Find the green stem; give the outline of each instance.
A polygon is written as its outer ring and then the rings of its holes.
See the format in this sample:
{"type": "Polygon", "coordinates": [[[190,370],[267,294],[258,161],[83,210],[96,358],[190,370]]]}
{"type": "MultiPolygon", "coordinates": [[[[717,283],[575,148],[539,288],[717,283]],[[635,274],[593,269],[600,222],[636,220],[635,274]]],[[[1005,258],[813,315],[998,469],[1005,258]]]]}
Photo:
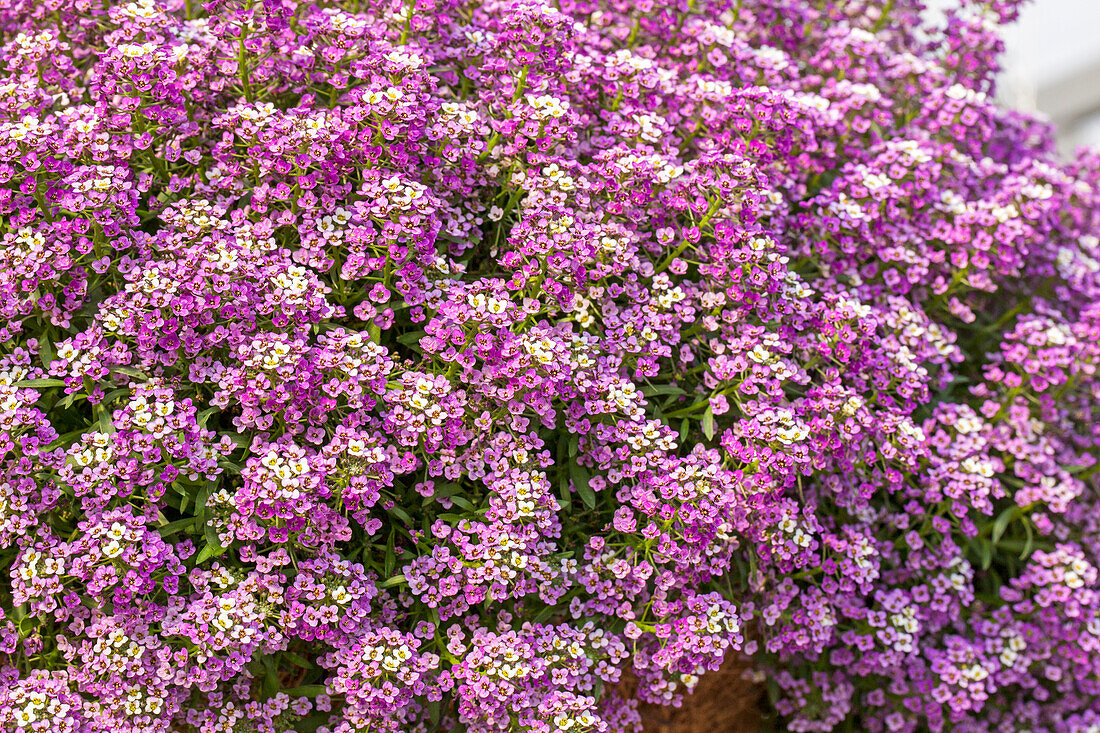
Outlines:
{"type": "Polygon", "coordinates": [[[655,271],[654,275],[660,274],[670,267],[673,261],[677,258],[692,245],[690,241],[685,240],[682,244],[667,257],[655,271]]]}
{"type": "MultiPolygon", "coordinates": [[[[245,47],[246,35],[245,27],[242,24],[240,31],[238,50],[238,70],[242,83],[243,91],[246,101],[253,102],[253,97],[252,90],[249,78],[249,70],[245,60],[247,51],[245,47]]],[[[251,9],[251,3],[247,3],[245,9],[246,11],[251,9]]]]}

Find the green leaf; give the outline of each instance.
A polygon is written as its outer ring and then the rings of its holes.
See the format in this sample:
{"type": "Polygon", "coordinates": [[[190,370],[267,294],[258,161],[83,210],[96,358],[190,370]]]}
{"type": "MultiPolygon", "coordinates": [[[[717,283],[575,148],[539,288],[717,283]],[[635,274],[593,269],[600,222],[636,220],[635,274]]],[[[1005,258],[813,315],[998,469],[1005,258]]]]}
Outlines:
{"type": "Polygon", "coordinates": [[[708,440],[713,439],[715,432],[715,424],[713,412],[711,406],[708,406],[701,420],[701,428],[704,435],[708,440]]]}
{"type": "MultiPolygon", "coordinates": [[[[198,519],[204,516],[204,510],[207,499],[217,486],[220,480],[216,478],[207,481],[205,485],[194,494],[194,509],[193,513],[198,519]]],[[[189,495],[186,488],[178,486],[173,481],[173,486],[179,490],[182,496],[180,507],[181,512],[186,511],[187,501],[189,495]]]]}
{"type": "Polygon", "coordinates": [[[1015,517],[1019,510],[1019,506],[1009,506],[1000,513],[994,522],[991,535],[991,540],[994,545],[997,544],[1006,531],[1008,526],[1015,517]]]}
{"type": "Polygon", "coordinates": [[[107,393],[102,403],[103,404],[107,404],[111,403],[118,398],[124,395],[128,395],[132,392],[130,388],[120,388],[107,393]]]}
{"type": "Polygon", "coordinates": [[[215,407],[210,407],[198,413],[196,417],[196,422],[200,428],[205,428],[209,417],[219,409],[215,407]]]}
{"type": "Polygon", "coordinates": [[[992,551],[993,547],[992,543],[984,540],[979,540],[978,544],[981,569],[986,570],[991,566],[992,560],[992,551]]]}
{"type": "Polygon", "coordinates": [[[388,576],[392,574],[396,563],[395,558],[395,532],[391,529],[386,547],[384,559],[384,575],[388,576]]]}
{"type": "Polygon", "coordinates": [[[44,368],[49,369],[50,365],[56,358],[56,354],[54,349],[45,333],[39,340],[39,356],[44,368]]]}
{"type": "Polygon", "coordinates": [[[569,479],[567,474],[563,471],[560,475],[559,484],[559,493],[561,500],[561,508],[567,510],[571,509],[571,493],[569,487],[569,479]]]}
{"type": "Polygon", "coordinates": [[[216,544],[206,544],[198,554],[195,559],[196,565],[201,564],[215,557],[219,556],[225,552],[226,549],[216,544]]]}
{"type": "Polygon", "coordinates": [[[459,507],[468,511],[475,511],[475,505],[466,498],[459,496],[452,496],[450,498],[453,503],[459,507]]]}
{"type": "Polygon", "coordinates": [[[110,368],[111,373],[117,373],[142,379],[148,379],[147,375],[143,372],[135,368],[127,366],[115,366],[110,368]]]}
{"type": "Polygon", "coordinates": [[[327,726],[330,722],[330,714],[326,712],[316,713],[300,719],[292,728],[296,733],[315,733],[323,725],[327,726]]]}
{"type": "Polygon", "coordinates": [[[462,491],[457,483],[446,483],[435,485],[433,496],[425,497],[422,502],[422,506],[427,506],[434,501],[449,497],[462,491]]]}
{"type": "Polygon", "coordinates": [[[532,622],[537,624],[546,621],[558,609],[554,606],[547,605],[543,607],[535,617],[532,622]]]}
{"type": "Polygon", "coordinates": [[[284,693],[291,697],[302,697],[300,696],[313,697],[323,694],[327,694],[327,686],[322,684],[315,684],[311,685],[305,685],[283,690],[284,693]]]}
{"type": "Polygon", "coordinates": [[[97,405],[95,409],[99,413],[98,418],[98,429],[100,433],[104,433],[106,434],[114,432],[112,422],[112,412],[103,408],[102,405],[97,405]]]}
{"type": "Polygon", "coordinates": [[[685,395],[686,391],[676,385],[651,385],[640,390],[644,396],[649,397],[660,395],[685,395]]]}
{"type": "Polygon", "coordinates": [[[268,699],[274,696],[279,691],[280,683],[271,655],[262,655],[261,660],[265,671],[264,678],[261,690],[261,698],[268,699]]]}
{"type": "Polygon", "coordinates": [[[296,666],[305,669],[313,669],[315,665],[311,663],[303,657],[297,654],[287,651],[281,652],[281,656],[296,666]]]}
{"type": "Polygon", "coordinates": [[[408,346],[418,345],[419,340],[425,336],[426,332],[422,330],[405,333],[397,337],[397,341],[402,344],[408,346]]]}
{"type": "Polygon", "coordinates": [[[408,582],[406,578],[403,574],[398,574],[379,584],[379,588],[388,588],[408,582]]]}
{"type": "Polygon", "coordinates": [[[590,487],[590,476],[587,470],[582,466],[575,462],[570,462],[570,474],[575,488],[586,506],[591,509],[594,509],[596,505],[596,498],[594,490],[590,487]]]}
{"type": "Polygon", "coordinates": [[[38,379],[21,380],[15,383],[15,387],[31,387],[38,388],[60,386],[64,386],[65,384],[64,380],[55,378],[36,378],[38,379]]]}
{"type": "Polygon", "coordinates": [[[390,509],[390,512],[403,522],[407,526],[412,527],[414,524],[410,515],[401,507],[396,505],[390,509]]]}
{"type": "Polygon", "coordinates": [[[681,422],[679,433],[680,441],[683,442],[687,437],[689,433],[690,429],[690,422],[688,418],[684,418],[681,422]]]}
{"type": "Polygon", "coordinates": [[[197,517],[186,517],[186,518],[174,521],[166,524],[158,528],[160,535],[165,538],[177,533],[181,530],[197,521],[197,517]]]}
{"type": "Polygon", "coordinates": [[[228,549],[220,545],[220,542],[212,525],[208,524],[204,528],[204,533],[207,543],[199,553],[195,560],[196,564],[200,564],[210,559],[222,555],[228,549]]]}
{"type": "Polygon", "coordinates": [[[247,448],[251,444],[252,440],[250,436],[238,433],[228,436],[232,441],[240,447],[247,448]]]}
{"type": "Polygon", "coordinates": [[[1030,521],[1025,521],[1024,525],[1027,537],[1023,550],[1019,557],[1020,560],[1024,560],[1030,555],[1033,545],[1034,537],[1032,527],[1030,521]]]}

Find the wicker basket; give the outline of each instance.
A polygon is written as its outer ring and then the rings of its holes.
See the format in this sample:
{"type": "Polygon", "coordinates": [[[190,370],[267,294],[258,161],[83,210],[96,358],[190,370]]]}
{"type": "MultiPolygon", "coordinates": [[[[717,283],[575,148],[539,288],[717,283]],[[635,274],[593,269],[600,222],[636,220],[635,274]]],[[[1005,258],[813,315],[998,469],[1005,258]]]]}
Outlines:
{"type": "MultiPolygon", "coordinates": [[[[757,733],[761,730],[764,713],[763,701],[764,691],[761,685],[753,681],[745,674],[747,667],[744,659],[731,654],[720,670],[704,675],[693,694],[686,698],[680,708],[643,704],[640,709],[645,733],[757,733]]],[[[633,679],[624,682],[624,693],[633,686],[633,679]]]]}

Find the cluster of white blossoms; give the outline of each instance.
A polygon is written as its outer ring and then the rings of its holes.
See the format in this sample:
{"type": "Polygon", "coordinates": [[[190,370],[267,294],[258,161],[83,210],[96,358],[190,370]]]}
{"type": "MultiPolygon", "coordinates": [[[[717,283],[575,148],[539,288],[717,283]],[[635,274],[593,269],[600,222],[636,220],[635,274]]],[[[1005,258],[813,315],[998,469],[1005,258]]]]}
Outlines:
{"type": "Polygon", "coordinates": [[[522,341],[523,347],[526,352],[531,355],[538,364],[545,365],[556,363],[561,357],[561,344],[553,339],[545,336],[539,337],[526,334],[522,341]]]}
{"type": "Polygon", "coordinates": [[[253,339],[249,345],[243,349],[244,364],[247,368],[269,372],[278,370],[282,366],[286,365],[294,349],[287,334],[265,333],[253,339]]]}
{"type": "Polygon", "coordinates": [[[621,379],[608,385],[606,393],[606,397],[610,407],[629,414],[635,413],[640,407],[643,397],[634,382],[621,379]]]}
{"type": "Polygon", "coordinates": [[[998,658],[1005,667],[1011,667],[1015,665],[1020,656],[1020,653],[1026,649],[1028,645],[1023,636],[1011,629],[1001,629],[1002,647],[998,658]]]}
{"type": "Polygon", "coordinates": [[[836,200],[828,203],[828,210],[839,219],[849,222],[857,222],[869,218],[869,217],[862,204],[857,200],[850,197],[846,194],[842,192],[837,194],[836,200]]]}
{"type": "Polygon", "coordinates": [[[563,116],[569,111],[569,103],[552,96],[546,95],[541,95],[525,94],[525,101],[535,112],[535,118],[541,120],[555,119],[563,116]]]}
{"type": "Polygon", "coordinates": [[[891,647],[897,651],[905,653],[913,651],[916,635],[920,629],[920,624],[916,616],[916,607],[908,605],[899,612],[891,614],[888,619],[893,629],[891,647]]]}
{"type": "Polygon", "coordinates": [[[46,556],[37,550],[31,549],[24,552],[15,575],[28,584],[38,578],[60,577],[65,574],[65,563],[60,559],[46,556]]]}
{"type": "Polygon", "coordinates": [[[653,277],[652,286],[657,295],[652,301],[660,310],[665,311],[671,310],[673,306],[684,301],[688,297],[680,285],[673,285],[671,280],[666,273],[662,273],[653,277]]]}
{"type": "Polygon", "coordinates": [[[754,417],[762,426],[769,427],[776,440],[784,445],[791,445],[806,439],[811,433],[810,427],[790,410],[786,408],[776,408],[768,407],[754,417]]]}
{"type": "Polygon", "coordinates": [[[68,703],[37,690],[28,690],[21,686],[15,686],[4,706],[12,715],[11,723],[16,727],[14,733],[21,733],[39,730],[47,730],[43,723],[48,725],[53,721],[62,720],[67,717],[71,707],[68,703]]]}
{"type": "Polygon", "coordinates": [[[787,514],[776,525],[777,529],[781,532],[796,545],[803,548],[809,547],[813,540],[812,534],[804,530],[793,514],[787,514]]]}

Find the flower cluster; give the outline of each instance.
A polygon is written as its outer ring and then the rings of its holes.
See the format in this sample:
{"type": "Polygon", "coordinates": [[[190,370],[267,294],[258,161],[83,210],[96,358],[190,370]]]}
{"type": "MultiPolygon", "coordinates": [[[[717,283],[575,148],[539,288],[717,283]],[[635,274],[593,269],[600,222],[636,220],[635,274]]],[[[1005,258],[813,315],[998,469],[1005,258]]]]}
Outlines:
{"type": "Polygon", "coordinates": [[[1070,732],[1100,730],[1100,155],[1057,158],[1049,125],[994,105],[999,26],[1016,18],[1018,0],[958,0],[935,25],[919,0],[860,2],[789,0],[50,0],[0,0],[0,627],[0,728],[19,732],[148,733],[421,731],[623,733],[640,729],[639,703],[684,705],[702,676],[737,654],[768,687],[783,730],[1070,732]]]}

